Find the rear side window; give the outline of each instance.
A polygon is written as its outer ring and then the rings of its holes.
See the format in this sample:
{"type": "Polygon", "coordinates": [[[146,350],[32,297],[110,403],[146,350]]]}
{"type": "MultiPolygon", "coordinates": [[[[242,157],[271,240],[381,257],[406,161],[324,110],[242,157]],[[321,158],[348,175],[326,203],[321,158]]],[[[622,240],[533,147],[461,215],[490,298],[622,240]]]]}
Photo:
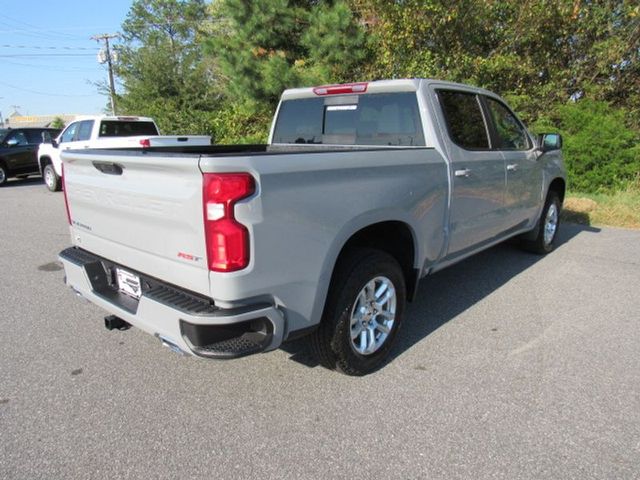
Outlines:
{"type": "Polygon", "coordinates": [[[458,91],[438,90],[438,96],[445,119],[451,140],[458,145],[468,150],[485,150],[490,148],[489,140],[487,130],[482,113],[476,94],[458,91]]]}
{"type": "Polygon", "coordinates": [[[529,148],[529,140],[524,128],[514,115],[510,111],[506,106],[494,99],[486,97],[487,104],[498,136],[498,149],[509,150],[527,150],[529,148]]]}
{"type": "Polygon", "coordinates": [[[87,120],[85,121],[81,121],[79,126],[78,133],[76,137],[76,141],[83,141],[90,140],[94,122],[93,120],[87,120]]]}
{"type": "Polygon", "coordinates": [[[43,133],[47,131],[45,130],[27,130],[26,133],[29,144],[39,144],[43,142],[43,133]]]}
{"type": "Polygon", "coordinates": [[[425,142],[415,92],[336,96],[288,100],[282,102],[273,135],[273,143],[301,143],[351,145],[425,146],[425,142]]]}
{"type": "Polygon", "coordinates": [[[147,135],[152,136],[158,135],[157,128],[153,122],[137,121],[127,121],[105,120],[101,122],[99,136],[102,137],[115,137],[138,136],[143,136],[147,135]]]}

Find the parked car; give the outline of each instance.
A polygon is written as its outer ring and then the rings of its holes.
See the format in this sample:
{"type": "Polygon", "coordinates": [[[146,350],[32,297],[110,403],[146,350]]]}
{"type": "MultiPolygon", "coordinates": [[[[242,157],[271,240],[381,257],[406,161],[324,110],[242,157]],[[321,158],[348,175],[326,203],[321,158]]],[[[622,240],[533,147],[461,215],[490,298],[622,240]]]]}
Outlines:
{"type": "Polygon", "coordinates": [[[202,146],[211,144],[211,136],[160,136],[158,128],[153,119],[146,117],[120,116],[85,116],[79,117],[65,128],[58,138],[41,145],[38,151],[38,164],[48,190],[55,191],[60,190],[60,179],[62,175],[60,155],[63,150],[94,148],[123,148],[127,147],[144,148],[159,146],[202,146]]]}
{"type": "Polygon", "coordinates": [[[435,80],[411,79],[294,89],[283,92],[267,145],[130,150],[79,150],[64,152],[66,202],[73,246],[60,253],[68,285],[78,294],[111,313],[104,321],[108,329],[135,326],[152,334],[174,350],[206,358],[230,358],[276,349],[284,342],[308,334],[321,364],[351,375],[367,374],[385,362],[402,322],[406,302],[415,296],[419,279],[516,235],[527,249],[542,255],[553,250],[566,186],[559,134],[532,136],[500,96],[480,88],[435,80]]]}
{"type": "Polygon", "coordinates": [[[17,128],[13,129],[0,129],[0,186],[4,185],[9,178],[26,176],[39,173],[37,154],[38,145],[44,141],[50,141],[60,133],[60,129],[44,128],[17,128]]]}

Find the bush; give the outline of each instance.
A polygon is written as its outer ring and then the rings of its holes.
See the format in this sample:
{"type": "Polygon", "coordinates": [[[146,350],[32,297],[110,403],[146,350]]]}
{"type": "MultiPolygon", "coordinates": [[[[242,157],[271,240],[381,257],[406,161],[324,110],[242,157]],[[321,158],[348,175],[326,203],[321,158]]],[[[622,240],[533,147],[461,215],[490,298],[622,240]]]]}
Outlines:
{"type": "Polygon", "coordinates": [[[606,102],[585,99],[560,106],[550,116],[539,119],[534,126],[536,132],[551,131],[559,131],[563,136],[564,143],[563,152],[568,172],[569,185],[572,190],[586,192],[598,192],[615,190],[624,188],[636,179],[640,171],[640,149],[638,133],[626,125],[626,113],[623,109],[610,107],[606,102]]]}

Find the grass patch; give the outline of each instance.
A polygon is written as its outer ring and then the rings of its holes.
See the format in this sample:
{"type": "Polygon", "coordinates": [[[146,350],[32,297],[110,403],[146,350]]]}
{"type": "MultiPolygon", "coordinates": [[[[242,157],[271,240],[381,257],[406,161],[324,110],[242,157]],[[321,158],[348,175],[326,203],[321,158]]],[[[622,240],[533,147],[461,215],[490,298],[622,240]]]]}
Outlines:
{"type": "Polygon", "coordinates": [[[640,229],[640,186],[634,185],[622,191],[610,193],[588,193],[569,192],[564,203],[562,217],[565,221],[589,225],[602,225],[640,229]]]}

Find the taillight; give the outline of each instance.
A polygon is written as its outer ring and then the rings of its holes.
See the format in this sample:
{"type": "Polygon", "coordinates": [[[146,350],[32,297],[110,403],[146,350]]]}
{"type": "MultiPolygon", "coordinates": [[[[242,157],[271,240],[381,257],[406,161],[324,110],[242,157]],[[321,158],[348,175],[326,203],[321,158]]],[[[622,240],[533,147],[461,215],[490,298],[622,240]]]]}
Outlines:
{"type": "Polygon", "coordinates": [[[228,272],[235,271],[245,268],[249,262],[249,232],[245,226],[236,221],[234,209],[236,202],[253,194],[255,190],[255,183],[253,177],[247,173],[203,173],[203,199],[205,230],[207,257],[209,270],[221,272],[228,272]]]}
{"type": "Polygon", "coordinates": [[[65,205],[66,212],[69,225],[71,225],[72,224],[67,194],[67,190],[64,171],[64,163],[62,163],[61,166],[61,177],[63,193],[65,205]]]}
{"type": "Polygon", "coordinates": [[[150,139],[141,139],[139,142],[142,148],[150,148],[151,144],[150,139]]]}
{"type": "Polygon", "coordinates": [[[360,93],[364,93],[367,91],[368,83],[366,82],[359,83],[344,84],[321,86],[313,88],[313,92],[317,95],[328,95],[339,94],[360,93]]]}

